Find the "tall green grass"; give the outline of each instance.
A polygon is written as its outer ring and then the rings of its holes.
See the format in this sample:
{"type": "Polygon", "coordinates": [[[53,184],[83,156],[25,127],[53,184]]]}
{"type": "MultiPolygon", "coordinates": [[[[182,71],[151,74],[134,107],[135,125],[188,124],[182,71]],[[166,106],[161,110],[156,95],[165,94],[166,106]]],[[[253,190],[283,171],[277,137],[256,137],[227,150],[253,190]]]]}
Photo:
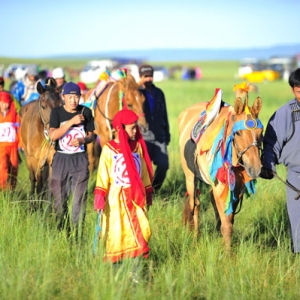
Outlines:
{"type": "MultiPolygon", "coordinates": [[[[130,278],[130,272],[135,266],[135,260],[129,260],[117,266],[102,262],[102,240],[99,241],[96,256],[93,252],[96,216],[93,210],[93,190],[95,175],[90,179],[85,232],[79,243],[67,238],[64,232],[56,232],[54,217],[51,212],[30,212],[28,196],[30,185],[27,169],[24,160],[20,165],[17,190],[13,193],[0,192],[0,299],[177,299],[299,299],[300,261],[299,256],[291,254],[288,221],[285,203],[285,186],[276,179],[270,181],[258,180],[257,193],[249,199],[245,199],[240,213],[236,215],[231,253],[225,252],[222,238],[215,229],[214,213],[205,189],[201,195],[200,234],[197,238],[183,226],[181,222],[185,185],[179,157],[177,118],[180,112],[193,103],[211,100],[216,87],[223,88],[223,100],[233,105],[234,98],[233,85],[241,81],[234,79],[237,64],[233,62],[199,63],[203,72],[203,81],[188,81],[172,80],[156,84],[164,90],[166,96],[172,135],[169,148],[170,162],[170,169],[161,194],[155,196],[149,215],[152,229],[151,248],[149,259],[139,263],[140,283],[134,284],[130,278]]],[[[257,84],[263,101],[261,120],[264,125],[275,110],[292,98],[287,82],[277,82],[257,84]]],[[[285,167],[278,167],[280,176],[285,177],[285,167]]],[[[256,95],[249,95],[251,105],[256,95]]]]}

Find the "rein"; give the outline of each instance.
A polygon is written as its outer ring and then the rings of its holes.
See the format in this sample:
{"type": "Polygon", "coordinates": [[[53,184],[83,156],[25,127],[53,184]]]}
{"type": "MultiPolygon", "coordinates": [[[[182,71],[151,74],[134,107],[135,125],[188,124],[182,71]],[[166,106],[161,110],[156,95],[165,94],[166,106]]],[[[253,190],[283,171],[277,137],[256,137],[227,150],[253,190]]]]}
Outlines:
{"type": "Polygon", "coordinates": [[[273,172],[273,175],[288,187],[290,188],[298,194],[295,198],[295,200],[299,200],[300,196],[300,190],[299,190],[287,181],[285,181],[275,172],[273,172]]]}

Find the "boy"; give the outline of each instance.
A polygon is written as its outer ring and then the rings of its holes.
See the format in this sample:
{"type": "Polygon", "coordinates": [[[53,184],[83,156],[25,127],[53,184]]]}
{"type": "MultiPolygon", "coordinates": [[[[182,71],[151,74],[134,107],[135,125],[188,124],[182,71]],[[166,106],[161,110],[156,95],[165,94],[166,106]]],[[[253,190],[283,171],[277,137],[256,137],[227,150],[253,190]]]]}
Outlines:
{"type": "Polygon", "coordinates": [[[94,122],[91,110],[89,108],[79,105],[79,101],[81,94],[79,86],[72,82],[68,82],[63,86],[62,93],[62,97],[65,105],[53,108],[50,118],[50,126],[49,135],[52,140],[56,142],[55,147],[56,152],[53,159],[52,166],[52,176],[50,186],[52,192],[54,196],[54,208],[58,224],[58,229],[63,229],[68,209],[68,204],[69,190],[71,189],[73,196],[72,219],[72,223],[76,231],[77,236],[80,223],[84,223],[87,195],[87,188],[89,176],[88,166],[88,162],[85,145],[93,141],[94,122]]]}
{"type": "Polygon", "coordinates": [[[145,143],[141,135],[137,124],[138,116],[131,110],[123,109],[116,114],[113,120],[113,126],[116,130],[115,139],[107,143],[103,148],[100,158],[95,191],[94,190],[95,197],[94,206],[95,210],[103,212],[102,229],[102,237],[105,237],[106,243],[105,242],[106,251],[104,259],[112,262],[116,262],[126,258],[133,258],[141,256],[147,258],[149,253],[148,242],[151,236],[151,232],[147,216],[147,206],[152,205],[152,167],[145,143]]]}
{"type": "Polygon", "coordinates": [[[14,190],[16,186],[17,181],[18,167],[18,154],[19,132],[18,128],[20,125],[19,115],[17,114],[15,106],[11,94],[2,90],[0,93],[0,147],[0,189],[10,189],[14,190]]]}

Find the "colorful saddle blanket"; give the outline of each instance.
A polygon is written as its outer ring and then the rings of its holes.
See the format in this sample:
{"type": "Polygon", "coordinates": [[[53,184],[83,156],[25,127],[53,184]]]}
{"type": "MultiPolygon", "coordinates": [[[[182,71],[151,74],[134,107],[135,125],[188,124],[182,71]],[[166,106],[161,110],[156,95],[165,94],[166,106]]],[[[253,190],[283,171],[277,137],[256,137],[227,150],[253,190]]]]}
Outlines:
{"type": "Polygon", "coordinates": [[[220,88],[216,88],[215,94],[212,99],[207,103],[206,108],[203,112],[202,111],[198,120],[194,126],[191,132],[191,139],[197,144],[199,140],[202,135],[205,131],[206,129],[216,117],[218,114],[220,110],[222,99],[222,91],[220,88]]]}

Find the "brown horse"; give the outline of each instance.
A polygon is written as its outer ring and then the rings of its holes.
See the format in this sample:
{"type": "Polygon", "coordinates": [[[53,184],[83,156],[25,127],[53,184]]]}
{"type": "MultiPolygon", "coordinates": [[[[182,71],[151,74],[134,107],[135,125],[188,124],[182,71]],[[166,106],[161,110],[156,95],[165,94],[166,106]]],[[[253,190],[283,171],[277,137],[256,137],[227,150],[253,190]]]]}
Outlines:
{"type": "Polygon", "coordinates": [[[29,171],[29,175],[31,183],[31,190],[30,195],[33,200],[35,193],[40,196],[44,196],[46,191],[48,176],[49,178],[49,171],[54,153],[54,148],[48,135],[50,116],[51,111],[53,107],[61,105],[61,99],[59,94],[56,90],[56,81],[52,78],[46,78],[45,83],[45,89],[39,81],[37,85],[37,89],[40,95],[40,98],[27,104],[22,107],[20,112],[21,122],[21,129],[20,127],[22,145],[26,158],[26,164],[29,171]]]}
{"type": "MultiPolygon", "coordinates": [[[[238,204],[242,199],[246,188],[251,193],[255,192],[253,180],[259,176],[261,168],[260,149],[263,127],[258,118],[262,105],[261,97],[257,97],[252,107],[248,107],[248,92],[255,88],[251,85],[244,85],[243,88],[237,88],[235,102],[233,107],[225,104],[221,100],[218,110],[206,128],[202,127],[202,134],[198,141],[191,140],[191,133],[199,118],[199,114],[204,111],[202,118],[207,113],[208,118],[209,103],[198,103],[184,110],[178,117],[179,129],[180,157],[183,170],[186,178],[187,195],[183,217],[183,221],[198,232],[198,217],[200,205],[197,188],[199,181],[211,186],[211,199],[215,212],[217,223],[217,229],[221,229],[226,248],[230,248],[230,244],[233,228],[234,218],[238,204]]],[[[221,98],[220,90],[216,90],[216,95],[221,98]]]]}
{"type": "MultiPolygon", "coordinates": [[[[107,82],[106,86],[99,95],[96,93],[96,89],[89,90],[84,96],[85,102],[91,97],[91,93],[95,93],[94,115],[95,123],[95,133],[100,139],[100,146],[102,147],[113,138],[114,131],[111,124],[114,116],[120,109],[125,108],[132,110],[139,116],[138,123],[142,131],[148,127],[143,111],[143,104],[145,100],[144,95],[139,90],[138,85],[132,75],[128,73],[126,77],[120,79],[115,82],[107,82]]],[[[90,174],[92,174],[94,170],[98,165],[99,153],[96,152],[95,143],[88,144],[87,149],[89,159],[89,163],[90,174]]]]}

